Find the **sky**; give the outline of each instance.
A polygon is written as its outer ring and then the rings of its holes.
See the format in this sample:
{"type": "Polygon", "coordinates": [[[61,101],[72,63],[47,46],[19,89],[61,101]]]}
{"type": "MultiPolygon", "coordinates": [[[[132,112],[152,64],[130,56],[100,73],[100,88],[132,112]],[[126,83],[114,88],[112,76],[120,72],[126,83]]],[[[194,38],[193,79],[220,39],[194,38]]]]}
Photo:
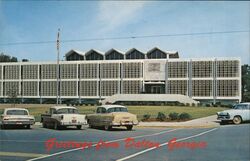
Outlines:
{"type": "Polygon", "coordinates": [[[58,28],[60,28],[60,40],[78,40],[95,38],[126,37],[156,35],[163,35],[218,32],[231,31],[249,31],[244,32],[221,34],[192,35],[176,36],[168,36],[145,38],[134,39],[87,41],[60,43],[60,60],[64,59],[64,56],[69,50],[74,49],[85,52],[91,49],[95,49],[100,51],[105,52],[112,48],[125,52],[132,48],[136,48],[141,51],[146,52],[155,47],[168,51],[178,51],[181,58],[189,58],[240,57],[242,64],[250,64],[250,2],[244,1],[239,2],[235,1],[224,2],[220,1],[136,1],[41,1],[14,1],[0,0],[0,53],[4,53],[16,57],[20,60],[25,58],[31,61],[55,61],[57,56],[56,43],[25,44],[13,45],[7,43],[27,42],[56,41],[58,28]]]}

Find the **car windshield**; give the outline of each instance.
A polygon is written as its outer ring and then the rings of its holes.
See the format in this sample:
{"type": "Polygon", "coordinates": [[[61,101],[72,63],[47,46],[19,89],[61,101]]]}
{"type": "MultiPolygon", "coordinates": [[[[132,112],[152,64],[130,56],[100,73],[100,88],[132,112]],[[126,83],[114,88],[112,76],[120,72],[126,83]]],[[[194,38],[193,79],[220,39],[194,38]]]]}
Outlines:
{"type": "Polygon", "coordinates": [[[78,110],[77,109],[69,108],[64,108],[57,110],[57,112],[55,113],[60,114],[78,114],[78,110]]]}
{"type": "Polygon", "coordinates": [[[9,115],[28,115],[28,112],[25,110],[8,110],[6,114],[9,115]]]}
{"type": "Polygon", "coordinates": [[[128,112],[127,108],[119,107],[115,107],[113,108],[109,108],[107,111],[107,113],[116,112],[128,112]]]}

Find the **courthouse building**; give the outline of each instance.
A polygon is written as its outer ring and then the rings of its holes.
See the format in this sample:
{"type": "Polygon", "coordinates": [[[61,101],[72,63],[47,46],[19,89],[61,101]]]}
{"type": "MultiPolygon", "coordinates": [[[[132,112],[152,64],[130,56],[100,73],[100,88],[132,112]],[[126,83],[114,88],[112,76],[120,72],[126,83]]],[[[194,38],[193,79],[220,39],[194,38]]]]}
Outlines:
{"type": "MultiPolygon", "coordinates": [[[[193,58],[185,59],[179,58],[179,53],[171,51],[164,51],[158,48],[154,48],[145,53],[133,48],[124,53],[115,49],[111,49],[105,53],[92,49],[86,52],[74,50],[69,51],[65,56],[65,61],[60,61],[60,82],[60,100],[78,100],[81,102],[88,100],[101,100],[116,94],[178,94],[185,95],[195,100],[202,102],[237,102],[241,101],[241,66],[240,59],[236,58],[205,58],[197,59],[193,58]]],[[[51,99],[55,100],[57,93],[57,61],[53,62],[30,62],[0,63],[0,98],[1,102],[6,102],[10,91],[14,89],[18,91],[21,101],[36,100],[43,102],[51,99]]]]}

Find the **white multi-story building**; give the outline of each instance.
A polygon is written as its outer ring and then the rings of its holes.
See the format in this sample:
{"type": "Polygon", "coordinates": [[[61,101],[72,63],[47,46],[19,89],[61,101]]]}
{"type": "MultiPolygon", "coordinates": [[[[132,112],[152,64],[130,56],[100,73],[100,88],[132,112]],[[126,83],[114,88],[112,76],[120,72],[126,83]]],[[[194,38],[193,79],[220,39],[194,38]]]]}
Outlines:
{"type": "MultiPolygon", "coordinates": [[[[104,53],[92,49],[86,53],[72,50],[67,53],[65,61],[60,61],[60,72],[59,91],[60,99],[64,100],[69,99],[75,99],[82,101],[90,99],[99,100],[115,94],[138,94],[142,93],[167,94],[180,94],[188,96],[198,101],[215,102],[228,101],[237,102],[241,101],[241,66],[240,59],[236,58],[214,58],[192,59],[180,59],[178,52],[167,52],[154,48],[146,53],[141,52],[133,48],[125,53],[112,49],[104,53]]],[[[22,101],[34,99],[42,101],[49,99],[55,99],[57,96],[57,62],[20,62],[16,63],[0,63],[0,97],[2,101],[7,101],[9,92],[14,89],[18,91],[19,97],[22,101]]]]}

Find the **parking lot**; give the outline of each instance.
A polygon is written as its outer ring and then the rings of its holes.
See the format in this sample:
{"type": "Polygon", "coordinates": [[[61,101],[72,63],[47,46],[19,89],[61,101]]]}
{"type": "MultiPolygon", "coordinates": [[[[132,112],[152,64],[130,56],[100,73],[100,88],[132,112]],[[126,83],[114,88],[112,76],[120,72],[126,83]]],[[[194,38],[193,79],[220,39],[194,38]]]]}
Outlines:
{"type": "Polygon", "coordinates": [[[243,124],[241,125],[227,125],[214,128],[136,128],[130,132],[121,128],[117,128],[111,131],[105,131],[101,129],[92,129],[85,127],[81,130],[79,130],[72,128],[61,130],[46,129],[39,126],[34,126],[33,129],[8,129],[0,130],[1,146],[0,159],[1,161],[42,160],[85,160],[108,161],[121,160],[137,161],[141,160],[145,161],[158,160],[172,160],[176,161],[187,160],[195,161],[208,160],[215,160],[250,161],[249,147],[250,143],[250,124],[243,124]],[[206,145],[202,147],[191,148],[180,146],[170,150],[168,143],[175,137],[179,143],[193,142],[197,143],[204,142],[206,145]],[[91,145],[84,148],[73,146],[77,143],[91,143],[91,145]],[[50,146],[53,144],[48,144],[51,139],[61,144],[50,146]],[[128,144],[128,138],[133,139],[135,141],[128,144]],[[70,141],[71,145],[62,145],[62,143],[69,143],[70,141]]]}

